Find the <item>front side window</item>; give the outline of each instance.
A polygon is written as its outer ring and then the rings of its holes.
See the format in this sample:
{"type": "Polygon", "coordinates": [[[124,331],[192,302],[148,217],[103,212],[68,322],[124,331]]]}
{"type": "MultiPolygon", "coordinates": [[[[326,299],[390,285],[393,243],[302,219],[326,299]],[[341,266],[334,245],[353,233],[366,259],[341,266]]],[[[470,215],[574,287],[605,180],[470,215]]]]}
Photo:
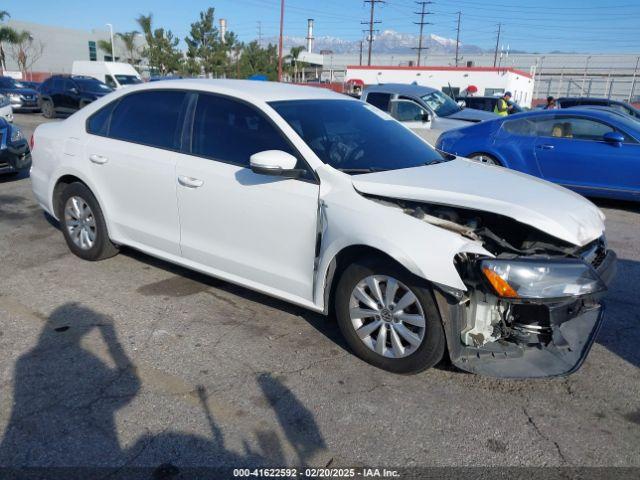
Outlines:
{"type": "Polygon", "coordinates": [[[459,105],[450,97],[439,91],[435,91],[422,96],[422,100],[426,103],[428,107],[440,117],[446,117],[460,111],[461,109],[459,105]]]}
{"type": "Polygon", "coordinates": [[[92,78],[85,78],[81,79],[75,79],[76,84],[82,92],[95,93],[104,94],[112,91],[112,88],[96,79],[92,78]]]}
{"type": "Polygon", "coordinates": [[[391,98],[391,94],[385,93],[376,92],[368,93],[366,98],[366,102],[376,107],[385,112],[389,110],[389,106],[391,98]]]}
{"type": "Polygon", "coordinates": [[[321,160],[335,168],[351,174],[407,168],[442,162],[449,158],[435,150],[418,136],[386,114],[368,104],[353,100],[289,100],[269,103],[277,112],[300,136],[321,160]]]}
{"type": "Polygon", "coordinates": [[[604,135],[615,130],[615,128],[603,123],[585,118],[575,117],[555,117],[538,121],[538,135],[545,137],[568,138],[582,140],[601,141],[604,135]]]}
{"type": "Polygon", "coordinates": [[[121,140],[162,148],[176,150],[180,148],[180,140],[182,128],[183,106],[186,96],[184,91],[151,90],[136,93],[125,96],[119,101],[112,115],[109,131],[109,137],[121,140]]]}
{"type": "Polygon", "coordinates": [[[395,102],[395,113],[394,117],[401,122],[416,122],[423,121],[424,109],[417,104],[413,102],[404,100],[405,101],[401,101],[395,102]]]}
{"type": "Polygon", "coordinates": [[[115,89],[117,86],[115,81],[111,75],[105,75],[105,84],[111,88],[115,89]]]}
{"type": "Polygon", "coordinates": [[[281,150],[296,156],[292,148],[282,135],[262,113],[243,103],[224,97],[207,94],[199,94],[195,112],[191,145],[191,153],[213,159],[249,168],[251,155],[265,150],[281,150]]]}
{"type": "Polygon", "coordinates": [[[124,85],[138,84],[143,82],[136,76],[132,75],[120,75],[116,74],[115,77],[119,84],[124,85]]]}

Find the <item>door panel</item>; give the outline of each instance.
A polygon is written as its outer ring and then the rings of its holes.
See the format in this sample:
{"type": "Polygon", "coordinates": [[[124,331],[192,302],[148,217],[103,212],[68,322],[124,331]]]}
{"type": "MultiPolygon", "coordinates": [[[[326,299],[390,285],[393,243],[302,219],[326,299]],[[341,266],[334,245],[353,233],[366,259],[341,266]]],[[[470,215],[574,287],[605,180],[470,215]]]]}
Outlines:
{"type": "Polygon", "coordinates": [[[539,123],[538,127],[541,135],[537,140],[535,149],[536,159],[543,177],[549,181],[583,189],[621,190],[636,191],[640,190],[640,146],[636,143],[624,143],[620,148],[601,140],[603,134],[616,129],[609,125],[587,119],[558,116],[554,119],[539,123]]]}
{"type": "Polygon", "coordinates": [[[249,159],[252,154],[267,150],[282,150],[299,158],[299,168],[305,168],[306,164],[265,114],[250,105],[225,97],[208,94],[199,94],[195,109],[190,150],[193,155],[180,155],[177,166],[178,190],[178,205],[180,218],[182,255],[187,259],[199,263],[258,288],[262,286],[309,300],[312,296],[319,187],[316,182],[255,174],[249,167],[249,159]]]}
{"type": "Polygon", "coordinates": [[[186,258],[231,275],[311,300],[319,187],[314,183],[255,174],[249,168],[181,154],[177,168],[177,176],[202,181],[201,187],[178,185],[178,200],[180,217],[182,254],[186,258]]]}

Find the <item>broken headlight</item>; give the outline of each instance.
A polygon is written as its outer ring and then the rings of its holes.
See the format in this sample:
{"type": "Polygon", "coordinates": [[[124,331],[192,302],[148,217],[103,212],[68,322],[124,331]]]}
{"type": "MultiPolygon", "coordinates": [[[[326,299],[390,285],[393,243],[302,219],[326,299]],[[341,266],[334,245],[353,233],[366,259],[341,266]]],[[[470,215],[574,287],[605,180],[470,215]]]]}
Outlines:
{"type": "Polygon", "coordinates": [[[500,297],[518,299],[535,299],[568,297],[586,295],[606,290],[606,287],[593,268],[578,260],[540,260],[518,259],[508,260],[488,259],[482,261],[480,265],[483,274],[496,292],[500,297]]]}

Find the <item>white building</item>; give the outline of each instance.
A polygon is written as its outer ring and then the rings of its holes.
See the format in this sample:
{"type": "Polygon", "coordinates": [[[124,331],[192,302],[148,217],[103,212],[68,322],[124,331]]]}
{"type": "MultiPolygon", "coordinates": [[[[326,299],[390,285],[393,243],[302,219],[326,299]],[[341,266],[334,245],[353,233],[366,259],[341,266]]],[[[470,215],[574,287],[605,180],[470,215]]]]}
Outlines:
{"type": "Polygon", "coordinates": [[[477,67],[450,67],[428,66],[424,67],[402,66],[347,66],[346,81],[371,85],[389,83],[417,84],[431,87],[444,91],[450,90],[455,95],[473,94],[479,96],[495,96],[508,91],[512,92],[514,100],[523,107],[530,107],[533,96],[534,84],[534,74],[511,68],[477,67]]]}

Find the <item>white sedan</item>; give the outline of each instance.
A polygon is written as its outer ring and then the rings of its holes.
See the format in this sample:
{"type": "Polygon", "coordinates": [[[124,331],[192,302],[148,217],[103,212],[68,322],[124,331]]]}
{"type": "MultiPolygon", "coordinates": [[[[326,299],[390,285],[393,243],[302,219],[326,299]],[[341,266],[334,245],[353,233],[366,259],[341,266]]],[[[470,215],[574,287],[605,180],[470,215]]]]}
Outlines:
{"type": "Polygon", "coordinates": [[[267,82],[223,80],[179,80],[134,86],[108,94],[62,122],[40,125],[33,136],[32,191],[40,205],[58,220],[71,252],[86,260],[102,260],[116,254],[120,246],[128,246],[166,260],[326,314],[335,313],[342,332],[354,352],[369,363],[394,372],[417,372],[439,363],[447,349],[452,363],[468,371],[506,377],[562,375],[576,370],[587,355],[603,316],[600,300],[614,272],[615,254],[605,246],[603,214],[591,203],[572,192],[529,176],[443,154],[386,114],[365,103],[327,90],[267,82]]]}

